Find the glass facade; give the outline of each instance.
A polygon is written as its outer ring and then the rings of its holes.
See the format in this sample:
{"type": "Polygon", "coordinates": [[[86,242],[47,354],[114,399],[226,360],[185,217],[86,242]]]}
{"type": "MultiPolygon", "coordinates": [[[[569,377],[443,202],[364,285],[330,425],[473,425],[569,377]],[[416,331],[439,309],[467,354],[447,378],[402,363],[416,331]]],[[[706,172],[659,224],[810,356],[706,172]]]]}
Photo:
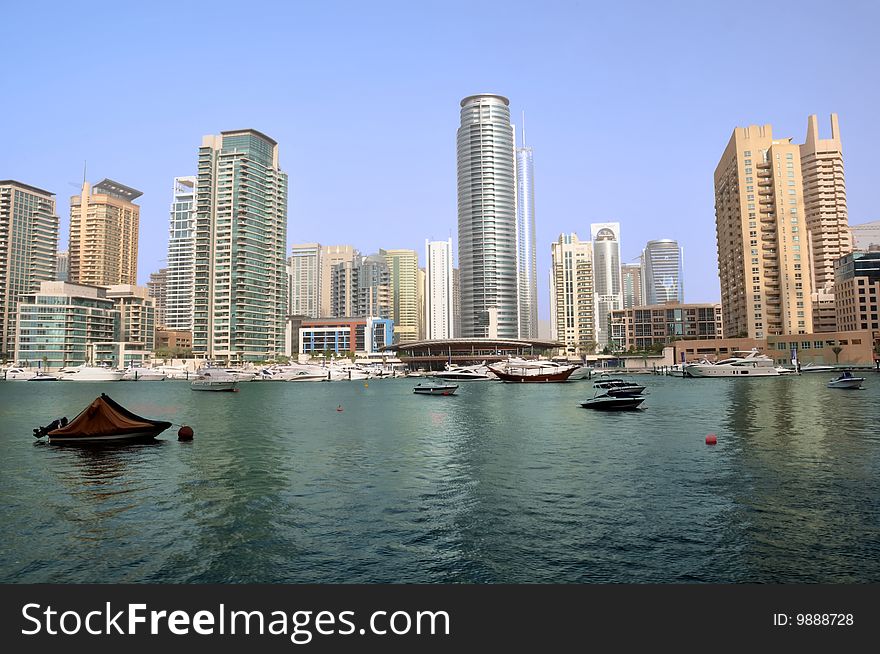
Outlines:
{"type": "Polygon", "coordinates": [[[532,147],[520,147],[516,152],[517,190],[517,241],[519,312],[519,338],[538,338],[538,320],[535,213],[533,154],[532,147]]]}

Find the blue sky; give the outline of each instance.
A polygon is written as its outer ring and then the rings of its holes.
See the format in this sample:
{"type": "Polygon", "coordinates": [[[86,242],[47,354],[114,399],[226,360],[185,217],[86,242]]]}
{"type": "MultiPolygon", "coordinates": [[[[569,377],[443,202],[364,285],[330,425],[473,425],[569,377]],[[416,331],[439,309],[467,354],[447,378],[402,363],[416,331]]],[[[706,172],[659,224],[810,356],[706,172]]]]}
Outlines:
{"type": "Polygon", "coordinates": [[[139,280],[163,265],[172,178],[194,173],[201,135],[246,127],[257,128],[279,141],[281,166],[290,174],[289,242],[351,243],[367,254],[385,246],[423,249],[424,238],[456,237],[455,136],[462,96],[491,91],[509,96],[515,124],[526,111],[527,137],[535,156],[540,316],[548,319],[549,244],[564,230],[588,238],[590,222],[620,221],[624,261],[634,259],[649,238],[677,238],[685,248],[685,300],[718,300],[712,171],[735,126],[771,122],[775,136],[804,140],[808,114],[819,114],[822,135],[829,133],[828,113],[840,114],[851,224],[879,219],[875,196],[880,171],[876,152],[880,143],[878,5],[871,2],[667,2],[490,2],[244,2],[7,4],[0,57],[4,64],[0,179],[13,178],[57,193],[62,225],[62,245],[66,245],[69,196],[77,192],[85,159],[90,182],[108,177],[142,190],[139,280]]]}

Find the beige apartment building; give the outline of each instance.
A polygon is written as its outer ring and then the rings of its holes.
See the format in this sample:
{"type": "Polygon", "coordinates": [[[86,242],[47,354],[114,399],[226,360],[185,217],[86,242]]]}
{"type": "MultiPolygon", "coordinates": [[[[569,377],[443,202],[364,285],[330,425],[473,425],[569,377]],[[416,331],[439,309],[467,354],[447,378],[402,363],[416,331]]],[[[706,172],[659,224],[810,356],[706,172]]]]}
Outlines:
{"type": "Polygon", "coordinates": [[[717,248],[724,330],[724,336],[761,339],[780,334],[808,334],[813,329],[811,260],[803,191],[800,148],[790,138],[773,139],[771,125],[736,127],[714,173],[717,248]]]}
{"type": "Polygon", "coordinates": [[[559,239],[551,245],[550,300],[551,324],[551,340],[565,343],[567,351],[579,354],[592,354],[596,344],[596,323],[594,311],[594,282],[592,241],[579,241],[576,234],[561,234],[559,239]]]}
{"type": "Polygon", "coordinates": [[[332,245],[330,246],[320,246],[318,257],[319,273],[318,287],[320,296],[319,301],[319,317],[334,317],[332,295],[334,266],[341,263],[346,264],[350,268],[356,256],[360,256],[358,252],[352,245],[332,245]]]}
{"type": "Polygon", "coordinates": [[[816,115],[809,116],[806,141],[800,148],[805,217],[810,236],[809,243],[811,252],[813,293],[811,299],[813,306],[813,332],[830,332],[836,329],[836,317],[834,311],[835,261],[852,251],[853,247],[848,219],[842,150],[837,114],[831,114],[831,139],[820,139],[816,115]]]}
{"type": "Polygon", "coordinates": [[[687,304],[676,302],[670,303],[638,306],[612,311],[610,325],[611,331],[610,338],[616,349],[625,350],[632,348],[643,351],[678,340],[721,338],[723,331],[722,310],[720,304],[702,303],[687,304]]]}
{"type": "Polygon", "coordinates": [[[69,279],[71,283],[105,287],[117,284],[137,284],[139,212],[140,207],[132,202],[143,193],[109,179],[105,179],[92,187],[84,181],[81,195],[70,197],[69,279]]]}
{"type": "Polygon", "coordinates": [[[396,249],[384,250],[380,249],[379,253],[385,260],[388,266],[390,275],[390,291],[391,317],[394,322],[394,342],[399,343],[413,342],[419,340],[419,326],[420,304],[418,255],[416,251],[407,249],[396,249]]]}

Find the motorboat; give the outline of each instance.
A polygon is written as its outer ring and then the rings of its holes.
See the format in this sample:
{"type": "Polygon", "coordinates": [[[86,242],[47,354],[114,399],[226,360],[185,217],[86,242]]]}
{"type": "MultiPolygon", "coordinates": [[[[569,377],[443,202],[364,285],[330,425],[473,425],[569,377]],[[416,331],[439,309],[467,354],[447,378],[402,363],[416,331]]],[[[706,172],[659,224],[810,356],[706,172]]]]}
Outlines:
{"type": "Polygon", "coordinates": [[[639,408],[646,398],[640,395],[617,396],[604,393],[595,396],[579,404],[582,407],[596,410],[609,411],[634,410],[639,408]]]}
{"type": "Polygon", "coordinates": [[[248,370],[240,368],[226,368],[224,371],[231,376],[235,381],[244,382],[254,381],[258,377],[259,371],[255,370],[248,370]]]}
{"type": "Polygon", "coordinates": [[[164,381],[166,378],[166,373],[156,369],[133,367],[126,371],[122,378],[123,381],[164,381]]]}
{"type": "Polygon", "coordinates": [[[434,374],[434,376],[441,379],[455,381],[487,381],[492,380],[494,376],[484,362],[480,364],[469,366],[450,366],[448,363],[445,370],[434,374]]]}
{"type": "Polygon", "coordinates": [[[779,376],[779,372],[776,368],[774,361],[769,357],[761,353],[756,349],[748,351],[739,351],[734,354],[742,354],[746,356],[735,356],[713,363],[705,360],[699,363],[686,364],[683,369],[689,377],[747,377],[779,376]]]}
{"type": "Polygon", "coordinates": [[[455,394],[458,388],[458,385],[448,384],[422,384],[420,383],[414,387],[414,394],[430,395],[449,396],[455,394]]]}
{"type": "Polygon", "coordinates": [[[827,387],[832,388],[857,389],[861,388],[865,378],[861,377],[855,377],[850,371],[844,371],[840,376],[828,382],[827,387]]]}
{"type": "Polygon", "coordinates": [[[32,382],[55,381],[59,380],[58,376],[54,375],[38,370],[36,374],[32,377],[26,380],[32,382]]]}
{"type": "Polygon", "coordinates": [[[29,381],[38,375],[38,371],[19,367],[13,367],[6,370],[5,379],[9,381],[29,381]]]}
{"type": "Polygon", "coordinates": [[[530,361],[529,365],[509,364],[503,367],[493,365],[488,368],[500,379],[505,382],[528,383],[558,383],[567,382],[577,366],[541,365],[533,365],[530,361]]]}
{"type": "Polygon", "coordinates": [[[182,365],[175,366],[173,365],[161,365],[152,370],[165,374],[165,379],[172,380],[188,380],[194,378],[197,372],[191,371],[182,365]]]}
{"type": "Polygon", "coordinates": [[[238,382],[233,375],[222,369],[203,369],[198,372],[196,377],[191,384],[191,389],[195,391],[217,391],[236,392],[238,382]]]}
{"type": "Polygon", "coordinates": [[[275,366],[261,370],[255,380],[274,381],[324,381],[329,379],[329,370],[324,367],[315,365],[294,364],[282,366],[275,366]]]}
{"type": "Polygon", "coordinates": [[[601,379],[594,383],[594,388],[602,391],[606,394],[613,397],[629,397],[642,395],[647,388],[643,385],[615,378],[616,379],[601,379]]]}
{"type": "Polygon", "coordinates": [[[777,366],[776,368],[777,372],[781,375],[794,375],[801,374],[797,370],[792,368],[788,368],[784,366],[777,366]]]}
{"type": "Polygon", "coordinates": [[[125,374],[125,371],[119,370],[104,366],[94,366],[83,364],[79,366],[62,368],[59,372],[60,380],[65,381],[90,382],[115,381],[120,381],[125,374]]]}
{"type": "Polygon", "coordinates": [[[66,418],[55,420],[48,426],[34,429],[34,436],[38,438],[47,436],[50,444],[89,444],[151,440],[171,426],[171,422],[148,419],[137,415],[121,406],[103,393],[69,423],[66,418]]]}
{"type": "Polygon", "coordinates": [[[667,369],[667,373],[669,376],[680,377],[686,377],[683,364],[677,364],[672,366],[667,369]]]}
{"type": "Polygon", "coordinates": [[[353,364],[347,364],[339,365],[335,364],[327,367],[327,373],[330,381],[349,381],[368,380],[374,377],[368,372],[353,364]]]}
{"type": "Polygon", "coordinates": [[[808,373],[827,372],[836,370],[835,366],[828,365],[824,365],[809,363],[800,368],[801,373],[808,373]]]}

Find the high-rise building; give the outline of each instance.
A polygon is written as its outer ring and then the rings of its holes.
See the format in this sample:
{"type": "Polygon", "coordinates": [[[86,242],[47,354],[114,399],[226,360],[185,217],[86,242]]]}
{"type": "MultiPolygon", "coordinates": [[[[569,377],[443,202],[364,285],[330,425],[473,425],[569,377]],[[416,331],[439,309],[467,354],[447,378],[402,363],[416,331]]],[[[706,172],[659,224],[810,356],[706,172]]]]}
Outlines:
{"type": "Polygon", "coordinates": [[[334,267],[341,263],[346,263],[350,266],[356,257],[360,256],[357,250],[352,245],[335,245],[331,246],[321,246],[319,259],[320,271],[318,283],[320,290],[319,317],[338,317],[333,308],[333,285],[334,267]]]}
{"type": "Polygon", "coordinates": [[[374,254],[356,259],[353,293],[352,310],[349,316],[362,317],[391,318],[392,306],[391,271],[386,257],[381,254],[374,254]]]}
{"type": "Polygon", "coordinates": [[[670,302],[683,302],[683,260],[681,248],[675,240],[667,239],[649,241],[642,253],[642,265],[643,305],[655,305],[670,302]]]}
{"type": "Polygon", "coordinates": [[[69,277],[69,251],[59,251],[56,256],[56,281],[68,281],[69,277]]]}
{"type": "MultiPolygon", "coordinates": [[[[163,268],[155,272],[151,273],[147,285],[148,296],[153,300],[155,324],[157,328],[166,329],[168,286],[168,268],[163,268]]],[[[139,288],[139,287],[128,285],[132,288],[139,288]]]]}
{"type": "Polygon", "coordinates": [[[623,299],[621,291],[620,238],[620,224],[615,222],[591,224],[591,235],[593,250],[593,283],[595,307],[596,338],[599,348],[603,348],[610,343],[610,311],[623,308],[623,299]]]}
{"type": "Polygon", "coordinates": [[[54,194],[13,180],[2,180],[0,184],[0,362],[14,356],[18,302],[25,296],[38,291],[41,282],[54,280],[56,276],[56,256],[58,241],[59,222],[54,194]]]}
{"type": "Polygon", "coordinates": [[[810,333],[813,328],[811,259],[809,249],[809,235],[805,215],[800,149],[790,138],[773,139],[771,125],[753,126],[735,129],[714,173],[716,226],[719,273],[725,337],[765,338],[769,335],[810,333]]]}
{"type": "Polygon", "coordinates": [[[626,309],[643,304],[643,272],[642,265],[637,263],[621,264],[621,283],[623,302],[623,308],[626,309]]]}
{"type": "Polygon", "coordinates": [[[453,274],[452,238],[445,241],[432,241],[426,240],[426,290],[425,294],[426,334],[426,339],[449,339],[454,337],[453,274]]]}
{"type": "Polygon", "coordinates": [[[195,196],[196,177],[174,177],[170,215],[167,266],[167,285],[164,315],[164,326],[173,331],[189,331],[193,330],[195,266],[195,239],[196,229],[195,196]]]}
{"type": "Polygon", "coordinates": [[[418,297],[419,317],[418,340],[423,340],[426,338],[427,326],[426,300],[427,278],[426,268],[423,267],[418,270],[418,297]]]}
{"type": "Polygon", "coordinates": [[[460,268],[453,268],[452,287],[453,306],[452,313],[453,332],[452,335],[453,338],[461,338],[462,334],[461,317],[461,287],[460,268]]]}
{"type": "Polygon", "coordinates": [[[419,317],[418,278],[419,268],[417,251],[405,249],[380,250],[380,256],[384,257],[389,269],[391,317],[394,324],[394,341],[398,343],[412,342],[418,340],[419,317]]]}
{"type": "Polygon", "coordinates": [[[519,338],[531,339],[538,337],[538,310],[535,221],[534,173],[532,148],[525,145],[525,128],[522,132],[523,147],[516,149],[516,177],[517,229],[517,265],[519,308],[519,338]]]}
{"type": "Polygon", "coordinates": [[[875,221],[851,226],[851,231],[853,242],[853,248],[857,250],[866,251],[872,248],[880,248],[880,221],[875,221]]]}
{"type": "Polygon", "coordinates": [[[466,97],[461,102],[461,124],[457,132],[457,160],[459,263],[461,278],[461,324],[463,337],[489,337],[491,321],[499,338],[517,338],[519,333],[516,213],[515,155],[514,132],[510,123],[509,100],[501,95],[482,94],[466,97]]]}
{"type": "Polygon", "coordinates": [[[253,128],[204,137],[199,153],[196,192],[196,261],[195,265],[193,349],[195,355],[228,362],[267,360],[284,352],[284,330],[288,304],[286,265],[287,200],[288,177],[279,167],[278,143],[253,128]]]}
{"type": "Polygon", "coordinates": [[[322,246],[317,243],[307,243],[292,246],[291,255],[288,261],[290,269],[290,308],[288,312],[292,315],[313,318],[320,318],[321,282],[321,260],[322,246]]]}
{"type": "Polygon", "coordinates": [[[813,332],[830,332],[836,330],[836,322],[834,296],[834,270],[835,262],[853,249],[848,219],[842,150],[837,114],[831,114],[831,139],[820,139],[816,115],[809,116],[806,140],[800,147],[801,168],[803,180],[804,207],[809,235],[812,269],[813,332]]]}
{"type": "Polygon", "coordinates": [[[105,179],[92,187],[84,181],[81,194],[70,197],[70,232],[69,237],[70,279],[72,283],[96,286],[108,286],[116,284],[137,284],[137,272],[139,217],[140,207],[133,202],[143,194],[139,191],[109,179],[105,179]]]}
{"type": "Polygon", "coordinates": [[[551,339],[564,343],[568,352],[582,354],[592,354],[597,346],[594,289],[593,246],[591,242],[580,241],[575,233],[560,235],[559,239],[551,245],[551,260],[550,285],[551,339]]]}
{"type": "Polygon", "coordinates": [[[876,339],[880,334],[880,281],[880,250],[868,252],[854,252],[840,258],[836,265],[835,299],[836,303],[836,331],[872,330],[876,339]]]}

